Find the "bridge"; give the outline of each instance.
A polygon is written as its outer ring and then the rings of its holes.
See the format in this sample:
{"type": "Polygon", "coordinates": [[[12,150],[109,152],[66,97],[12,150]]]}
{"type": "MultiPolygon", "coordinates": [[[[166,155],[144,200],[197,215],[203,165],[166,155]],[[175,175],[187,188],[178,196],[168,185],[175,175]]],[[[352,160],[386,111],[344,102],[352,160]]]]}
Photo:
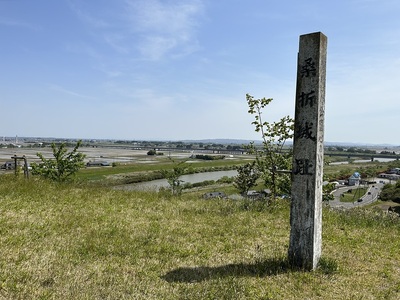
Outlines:
{"type": "Polygon", "coordinates": [[[244,148],[237,149],[215,148],[208,148],[210,149],[202,148],[186,148],[164,147],[150,147],[140,146],[138,147],[134,147],[133,150],[142,150],[146,151],[151,150],[155,150],[161,152],[190,152],[201,153],[222,154],[231,154],[242,155],[247,153],[247,150],[243,149],[244,148]]]}
{"type": "Polygon", "coordinates": [[[332,152],[326,151],[324,156],[333,157],[331,156],[342,157],[346,157],[349,159],[354,158],[369,159],[372,161],[377,158],[382,158],[389,159],[398,160],[400,159],[400,155],[398,154],[388,154],[368,153],[358,153],[338,152],[332,152]]]}

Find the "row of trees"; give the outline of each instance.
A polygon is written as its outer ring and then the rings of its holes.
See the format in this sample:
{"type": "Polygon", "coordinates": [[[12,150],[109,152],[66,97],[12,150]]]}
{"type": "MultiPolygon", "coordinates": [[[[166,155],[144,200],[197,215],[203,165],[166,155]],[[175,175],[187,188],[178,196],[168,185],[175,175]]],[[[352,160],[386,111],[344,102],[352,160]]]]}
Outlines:
{"type": "Polygon", "coordinates": [[[341,152],[356,153],[371,154],[375,154],[377,153],[376,150],[359,148],[360,147],[350,147],[348,148],[340,146],[330,146],[326,149],[329,151],[336,151],[341,152]]]}
{"type": "Polygon", "coordinates": [[[194,156],[195,159],[208,160],[221,160],[225,158],[225,155],[208,155],[198,154],[194,156]]]}

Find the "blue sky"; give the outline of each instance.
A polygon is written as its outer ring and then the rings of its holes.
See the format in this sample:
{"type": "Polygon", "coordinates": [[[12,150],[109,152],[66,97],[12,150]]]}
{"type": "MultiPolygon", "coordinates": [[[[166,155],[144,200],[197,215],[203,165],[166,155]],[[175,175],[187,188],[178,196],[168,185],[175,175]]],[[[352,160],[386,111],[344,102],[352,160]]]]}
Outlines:
{"type": "Polygon", "coordinates": [[[347,142],[400,144],[397,127],[399,118],[400,54],[400,0],[338,0],[334,1],[298,0],[101,0],[0,0],[0,136],[28,136],[82,138],[103,138],[137,140],[170,140],[224,138],[260,140],[251,123],[253,119],[247,112],[246,92],[258,98],[266,97],[274,99],[263,115],[266,121],[275,121],[286,115],[294,116],[294,107],[297,55],[300,35],[321,30],[328,38],[325,131],[325,140],[332,142],[347,142]]]}

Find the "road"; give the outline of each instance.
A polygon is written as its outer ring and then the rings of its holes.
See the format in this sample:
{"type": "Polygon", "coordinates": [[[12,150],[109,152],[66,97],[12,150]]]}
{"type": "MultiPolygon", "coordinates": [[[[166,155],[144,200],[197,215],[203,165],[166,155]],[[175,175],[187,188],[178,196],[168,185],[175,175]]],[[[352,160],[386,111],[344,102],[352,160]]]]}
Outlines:
{"type": "Polygon", "coordinates": [[[329,202],[330,206],[336,208],[343,208],[347,209],[356,207],[363,206],[370,204],[377,200],[380,192],[383,186],[390,181],[381,178],[376,178],[372,181],[376,181],[376,184],[370,184],[365,195],[361,197],[362,201],[358,201],[356,198],[354,202],[340,202],[341,194],[346,193],[350,189],[355,189],[360,186],[345,186],[339,188],[333,192],[334,200],[329,202]]]}

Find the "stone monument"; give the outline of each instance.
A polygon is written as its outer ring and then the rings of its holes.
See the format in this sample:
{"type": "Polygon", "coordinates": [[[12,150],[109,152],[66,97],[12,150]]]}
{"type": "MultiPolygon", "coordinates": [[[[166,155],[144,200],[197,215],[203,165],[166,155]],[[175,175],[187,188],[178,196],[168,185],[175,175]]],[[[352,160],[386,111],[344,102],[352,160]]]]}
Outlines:
{"type": "Polygon", "coordinates": [[[322,195],[324,120],[326,67],[327,37],[320,32],[300,36],[298,59],[294,134],[291,203],[290,222],[291,228],[288,255],[289,261],[295,266],[308,270],[312,270],[316,268],[321,255],[322,231],[322,195]]]}

